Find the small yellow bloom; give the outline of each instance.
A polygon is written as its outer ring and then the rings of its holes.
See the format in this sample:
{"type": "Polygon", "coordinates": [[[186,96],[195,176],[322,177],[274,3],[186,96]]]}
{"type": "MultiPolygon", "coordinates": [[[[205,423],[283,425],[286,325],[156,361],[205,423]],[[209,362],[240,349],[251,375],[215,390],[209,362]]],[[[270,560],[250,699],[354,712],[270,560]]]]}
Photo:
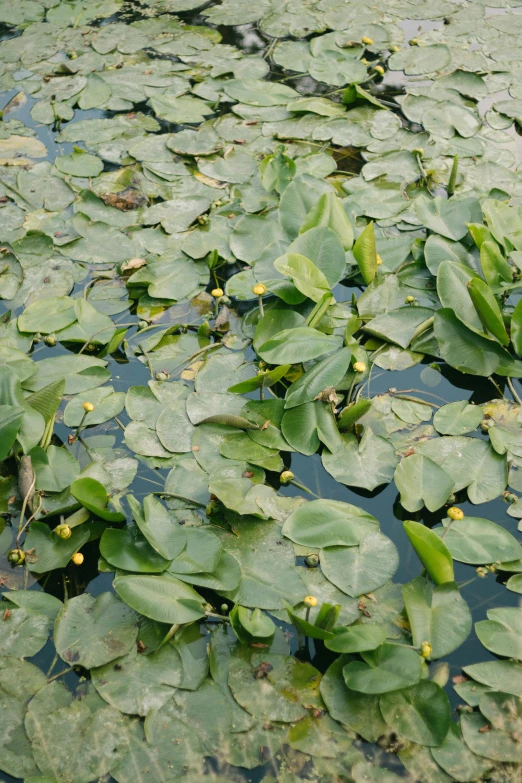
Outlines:
{"type": "Polygon", "coordinates": [[[450,507],[447,512],[448,517],[453,520],[456,521],[462,520],[464,517],[464,513],[460,508],[456,507],[450,507]]]}
{"type": "Polygon", "coordinates": [[[353,366],[353,370],[358,373],[364,373],[366,370],[366,365],[365,363],[361,361],[356,361],[353,366]]]}
{"type": "Polygon", "coordinates": [[[260,283],[261,284],[256,284],[253,288],[253,293],[257,295],[258,296],[262,296],[266,294],[267,290],[266,286],[265,285],[260,283]]]}
{"type": "Polygon", "coordinates": [[[294,475],[292,471],[288,470],[284,471],[280,474],[280,479],[281,483],[285,484],[288,483],[294,479],[294,475]]]}
{"type": "Polygon", "coordinates": [[[54,530],[57,536],[65,540],[71,537],[72,533],[72,530],[70,526],[66,524],[59,524],[54,530]]]}
{"type": "Polygon", "coordinates": [[[310,595],[305,597],[304,602],[305,606],[309,608],[312,608],[318,605],[318,599],[315,597],[310,595]]]}
{"type": "Polygon", "coordinates": [[[363,36],[361,40],[363,44],[367,45],[371,45],[375,42],[374,41],[371,37],[365,36],[363,36]]]}
{"type": "Polygon", "coordinates": [[[90,412],[94,411],[95,407],[93,403],[86,401],[87,402],[83,403],[83,408],[85,412],[90,412]]]}
{"type": "Polygon", "coordinates": [[[389,48],[392,53],[395,53],[400,51],[400,47],[399,47],[396,45],[391,45],[389,48]]]}
{"type": "Polygon", "coordinates": [[[222,289],[220,288],[216,288],[211,291],[211,295],[216,298],[218,298],[222,297],[224,293],[222,289]]]}
{"type": "Polygon", "coordinates": [[[406,304],[411,304],[415,302],[415,297],[411,295],[407,295],[409,296],[406,296],[405,301],[406,304]]]}
{"type": "Polygon", "coordinates": [[[382,265],[383,261],[380,255],[378,254],[376,254],[376,260],[377,266],[378,266],[382,265]]]}
{"type": "Polygon", "coordinates": [[[382,75],[384,75],[385,71],[383,67],[379,65],[378,65],[374,67],[374,71],[379,74],[382,75]]]}
{"type": "Polygon", "coordinates": [[[84,561],[84,556],[82,553],[78,552],[71,557],[71,562],[78,566],[82,564],[84,561]]]}
{"type": "Polygon", "coordinates": [[[420,648],[421,656],[426,659],[430,657],[432,652],[432,645],[427,641],[423,641],[421,644],[420,648]]]}

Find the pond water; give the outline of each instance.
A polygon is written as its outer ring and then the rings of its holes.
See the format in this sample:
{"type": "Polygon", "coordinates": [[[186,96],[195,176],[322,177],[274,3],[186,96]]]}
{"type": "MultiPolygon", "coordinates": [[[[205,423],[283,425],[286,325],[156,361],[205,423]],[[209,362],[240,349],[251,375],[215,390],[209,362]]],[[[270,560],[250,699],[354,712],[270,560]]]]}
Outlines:
{"type": "Polygon", "coordinates": [[[520,3],[390,1],[384,8],[350,0],[199,4],[195,1],[23,0],[15,7],[0,1],[0,107],[0,457],[0,577],[6,609],[0,623],[0,700],[10,727],[0,739],[0,780],[39,783],[219,781],[350,783],[516,781],[522,767],[522,640],[520,518],[522,327],[520,300],[522,259],[521,92],[520,3]],[[346,424],[347,414],[365,398],[373,403],[346,424]]]}

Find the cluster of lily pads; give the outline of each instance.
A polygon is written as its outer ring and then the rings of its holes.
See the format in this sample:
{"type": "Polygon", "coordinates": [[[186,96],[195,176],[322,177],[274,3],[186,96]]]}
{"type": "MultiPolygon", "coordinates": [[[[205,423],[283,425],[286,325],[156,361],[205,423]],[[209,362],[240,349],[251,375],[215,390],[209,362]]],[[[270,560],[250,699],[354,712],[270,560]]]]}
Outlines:
{"type": "Polygon", "coordinates": [[[514,781],[522,765],[522,612],[511,599],[522,592],[522,547],[499,521],[462,513],[458,503],[480,505],[503,497],[510,517],[522,520],[522,402],[522,178],[516,168],[516,125],[521,121],[519,0],[496,0],[494,14],[478,3],[388,1],[383,8],[354,1],[231,0],[205,7],[197,0],[145,0],[129,9],[119,0],[2,0],[0,20],[9,29],[0,45],[0,86],[8,93],[0,129],[0,553],[6,556],[0,617],[0,771],[31,783],[89,783],[109,774],[119,783],[242,780],[255,767],[264,782],[393,783],[400,765],[419,783],[514,781]],[[407,545],[401,553],[374,515],[351,503],[317,497],[292,472],[292,456],[317,456],[334,481],[368,495],[394,482],[407,545]],[[501,602],[473,626],[485,655],[452,680],[462,708],[451,712],[446,658],[473,633],[472,615],[455,579],[454,562],[501,575],[501,602]],[[458,378],[481,377],[491,399],[479,405],[396,389],[371,395],[372,374],[421,366],[426,385],[437,385],[445,366],[458,378]],[[417,558],[419,575],[404,584],[393,582],[401,562],[417,558]],[[406,41],[405,19],[432,19],[428,31],[406,41]],[[221,43],[227,25],[242,25],[243,48],[221,43]],[[79,580],[89,567],[102,581],[85,593],[79,580]],[[202,9],[192,26],[175,14],[202,9]],[[436,515],[434,527],[420,523],[424,514],[436,515]],[[38,665],[51,648],[51,667],[38,665]]]}

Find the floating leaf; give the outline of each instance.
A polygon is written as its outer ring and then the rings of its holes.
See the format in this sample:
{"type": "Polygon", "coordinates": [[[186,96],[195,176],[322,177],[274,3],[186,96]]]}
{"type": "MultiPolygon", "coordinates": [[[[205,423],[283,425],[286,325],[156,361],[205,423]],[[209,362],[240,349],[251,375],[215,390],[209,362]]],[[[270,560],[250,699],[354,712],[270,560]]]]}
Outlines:
{"type": "Polygon", "coordinates": [[[467,605],[454,582],[445,582],[434,588],[428,580],[423,577],[418,577],[403,586],[402,591],[414,645],[419,648],[423,642],[427,642],[432,646],[431,658],[435,659],[444,657],[459,647],[466,639],[471,631],[472,623],[471,614],[467,605]]]}
{"type": "Polygon", "coordinates": [[[417,684],[421,678],[422,660],[416,652],[400,645],[383,644],[374,651],[364,653],[364,661],[351,661],[343,669],[343,674],[346,684],[350,689],[367,694],[379,694],[391,692],[417,684]]]}
{"type": "Polygon", "coordinates": [[[449,700],[443,689],[433,681],[424,680],[412,687],[383,695],[380,700],[380,708],[387,723],[399,734],[409,740],[419,744],[434,747],[440,746],[444,740],[449,730],[451,710],[449,700]]]}
{"type": "Polygon", "coordinates": [[[126,653],[134,646],[137,633],[137,615],[127,606],[111,593],[102,593],[95,599],[86,593],[69,600],[64,604],[55,621],[54,638],[57,651],[64,661],[89,669],[105,664],[126,653]]]}
{"type": "Polygon", "coordinates": [[[420,510],[424,505],[431,511],[436,511],[446,502],[454,487],[455,483],[451,476],[434,461],[420,454],[414,454],[403,459],[395,470],[394,480],[401,494],[401,503],[405,509],[412,512],[420,510]]]}

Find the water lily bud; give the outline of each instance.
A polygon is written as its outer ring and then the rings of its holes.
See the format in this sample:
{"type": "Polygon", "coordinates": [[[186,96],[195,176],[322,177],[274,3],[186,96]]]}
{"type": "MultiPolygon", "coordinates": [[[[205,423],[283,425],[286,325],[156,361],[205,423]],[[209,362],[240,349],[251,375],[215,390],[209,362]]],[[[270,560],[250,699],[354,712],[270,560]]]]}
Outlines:
{"type": "Polygon", "coordinates": [[[59,524],[54,530],[57,536],[65,540],[71,537],[72,531],[68,524],[59,524]]]}
{"type": "Polygon", "coordinates": [[[224,614],[228,612],[228,605],[225,603],[223,603],[220,608],[221,612],[224,614]]]}
{"type": "Polygon", "coordinates": [[[515,494],[508,491],[505,491],[502,496],[505,501],[505,502],[512,503],[516,502],[518,498],[515,494]]]}
{"type": "Polygon", "coordinates": [[[421,644],[420,649],[420,653],[423,658],[428,659],[430,656],[432,652],[432,645],[427,641],[423,641],[421,644]]]}
{"type": "Polygon", "coordinates": [[[8,551],[7,556],[8,561],[14,565],[20,565],[24,562],[25,558],[25,553],[20,549],[13,549],[8,551]]]}
{"type": "Polygon", "coordinates": [[[288,470],[284,471],[280,474],[280,482],[284,484],[291,482],[294,478],[294,475],[292,471],[288,470]]]}
{"type": "Polygon", "coordinates": [[[305,564],[309,567],[314,568],[318,566],[320,561],[318,555],[313,553],[308,555],[305,558],[305,564]]]}
{"type": "Polygon", "coordinates": [[[400,51],[400,47],[399,47],[396,45],[391,45],[389,48],[390,52],[391,52],[395,53],[400,51]]]}
{"type": "Polygon", "coordinates": [[[487,566],[487,568],[488,572],[493,573],[495,573],[497,569],[495,565],[493,564],[491,564],[487,566]]]}
{"type": "Polygon", "coordinates": [[[358,373],[364,373],[366,370],[366,365],[365,363],[361,361],[356,361],[353,366],[353,370],[358,373]]]}
{"type": "Polygon", "coordinates": [[[94,411],[95,406],[90,402],[89,401],[85,401],[87,402],[83,403],[83,408],[86,413],[94,411]]]}
{"type": "Polygon", "coordinates": [[[222,297],[224,293],[222,289],[220,288],[216,288],[211,291],[211,295],[216,298],[218,298],[222,297]]]}
{"type": "Polygon", "coordinates": [[[481,578],[485,578],[485,577],[487,574],[487,570],[481,567],[478,567],[476,570],[477,575],[481,578]]]}
{"type": "Polygon", "coordinates": [[[406,296],[405,301],[406,304],[411,304],[415,302],[415,297],[411,295],[407,295],[409,296],[406,296]]]}
{"type": "Polygon", "coordinates": [[[448,509],[447,514],[450,519],[457,521],[462,520],[464,517],[464,513],[460,508],[456,507],[453,506],[448,509]]]}
{"type": "Polygon", "coordinates": [[[424,149],[421,147],[417,147],[412,150],[412,154],[418,155],[421,157],[425,156],[424,155],[424,149]]]}
{"type": "Polygon", "coordinates": [[[376,260],[377,266],[378,266],[382,265],[383,261],[380,255],[378,254],[376,254],[376,260]]]}
{"type": "Polygon", "coordinates": [[[205,509],[205,510],[207,517],[209,517],[218,510],[218,505],[215,500],[211,500],[207,505],[205,509]]]}
{"type": "Polygon", "coordinates": [[[170,376],[168,372],[163,371],[160,371],[155,374],[155,380],[160,381],[167,381],[170,376]]]}
{"type": "Polygon", "coordinates": [[[318,603],[318,599],[314,596],[308,596],[304,597],[304,603],[306,607],[311,608],[315,607],[318,603]]]}
{"type": "Polygon", "coordinates": [[[84,561],[84,556],[82,553],[78,552],[71,557],[71,562],[77,566],[81,565],[84,561]]]}
{"type": "Polygon", "coordinates": [[[382,75],[384,75],[385,71],[383,67],[379,65],[378,65],[374,67],[374,71],[379,74],[382,75]]]}
{"type": "Polygon", "coordinates": [[[266,286],[263,284],[259,283],[254,286],[252,290],[255,295],[259,296],[263,296],[266,294],[267,290],[266,286]]]}
{"type": "Polygon", "coordinates": [[[49,334],[44,337],[44,343],[49,346],[55,346],[57,342],[57,339],[55,334],[49,334]]]}
{"type": "Polygon", "coordinates": [[[147,321],[140,320],[138,324],[139,329],[142,330],[149,326],[147,321]]]}
{"type": "Polygon", "coordinates": [[[414,46],[418,46],[420,42],[419,41],[417,38],[413,38],[408,41],[409,45],[414,46]]]}
{"type": "Polygon", "coordinates": [[[374,41],[371,37],[365,36],[363,36],[361,40],[362,43],[366,45],[371,45],[375,42],[374,41]]]}

